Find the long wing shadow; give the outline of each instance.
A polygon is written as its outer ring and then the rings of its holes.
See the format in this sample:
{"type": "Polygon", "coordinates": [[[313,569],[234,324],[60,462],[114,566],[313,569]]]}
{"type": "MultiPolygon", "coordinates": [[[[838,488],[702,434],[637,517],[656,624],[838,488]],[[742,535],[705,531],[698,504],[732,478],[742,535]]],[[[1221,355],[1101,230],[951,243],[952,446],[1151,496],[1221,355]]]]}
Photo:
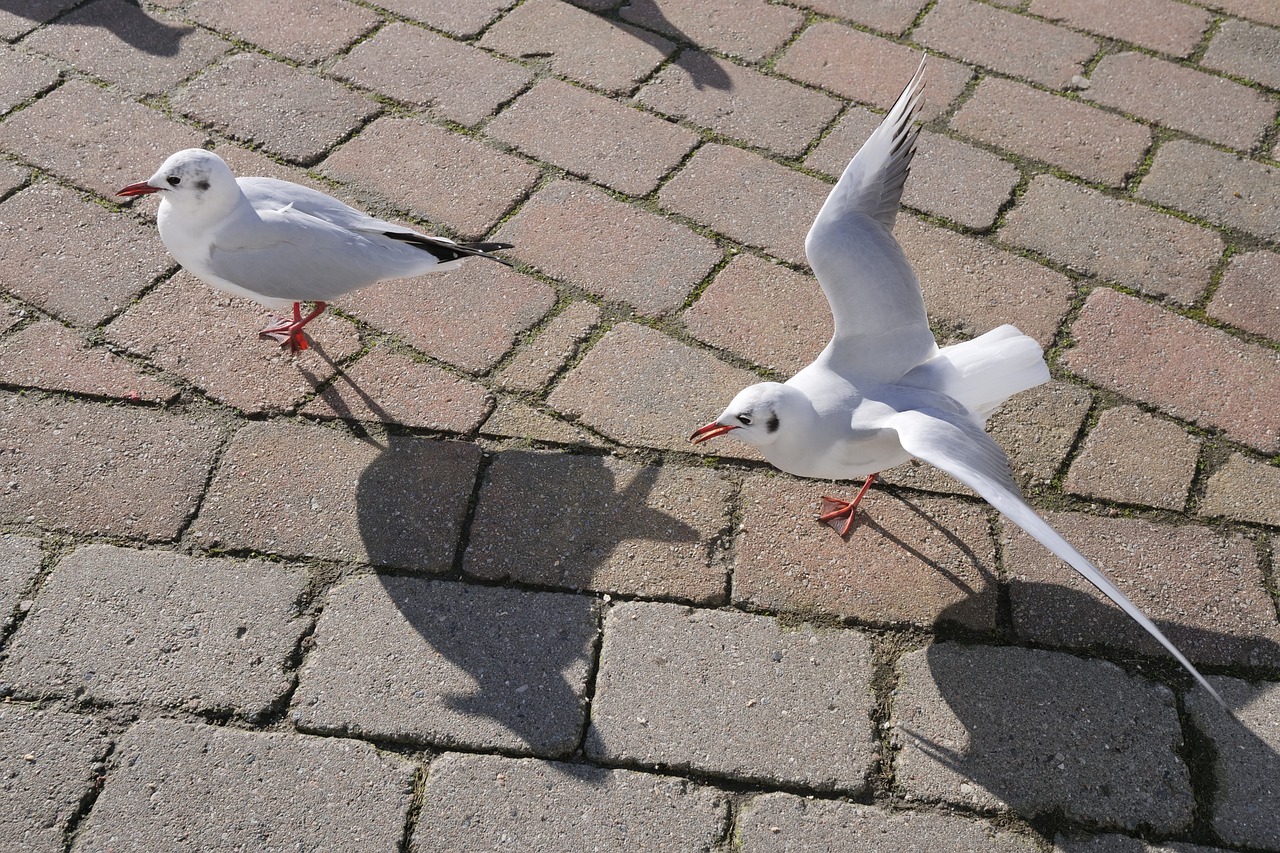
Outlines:
{"type": "MultiPolygon", "coordinates": [[[[154,18],[134,3],[115,4],[108,8],[105,4],[91,4],[63,17],[58,23],[62,25],[100,27],[109,31],[122,41],[139,50],[157,56],[171,56],[177,54],[182,38],[194,31],[193,27],[169,25],[154,18]]],[[[39,23],[46,23],[77,3],[73,0],[0,0],[0,10],[39,23]]]]}

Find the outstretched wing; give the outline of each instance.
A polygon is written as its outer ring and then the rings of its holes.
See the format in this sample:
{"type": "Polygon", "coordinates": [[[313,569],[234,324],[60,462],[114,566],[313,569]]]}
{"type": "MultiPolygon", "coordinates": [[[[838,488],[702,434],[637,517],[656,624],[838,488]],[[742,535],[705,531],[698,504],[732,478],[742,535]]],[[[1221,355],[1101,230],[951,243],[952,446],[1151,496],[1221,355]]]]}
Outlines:
{"type": "Polygon", "coordinates": [[[897,432],[902,446],[908,453],[941,469],[971,488],[1055,555],[1064,560],[1150,634],[1221,704],[1225,705],[1218,693],[1152,621],[1095,566],[1032,510],[1021,497],[1009,471],[1007,457],[997,444],[979,427],[963,416],[939,410],[912,410],[892,416],[885,424],[897,432]]]}
{"type": "Polygon", "coordinates": [[[919,130],[912,123],[922,99],[924,58],[917,71],[882,122],[856,154],[825,201],[806,238],[806,254],[831,307],[836,327],[833,340],[821,357],[829,368],[848,378],[881,381],[893,381],[937,352],[917,279],[892,232],[919,130]]]}

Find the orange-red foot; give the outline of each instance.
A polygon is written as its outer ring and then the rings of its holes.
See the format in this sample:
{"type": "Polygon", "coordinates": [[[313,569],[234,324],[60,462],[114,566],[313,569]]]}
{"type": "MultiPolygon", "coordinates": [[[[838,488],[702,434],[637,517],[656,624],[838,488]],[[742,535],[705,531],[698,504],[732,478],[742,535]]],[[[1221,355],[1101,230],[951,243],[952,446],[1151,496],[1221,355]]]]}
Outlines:
{"type": "Polygon", "coordinates": [[[859,491],[852,501],[848,501],[830,496],[823,496],[822,514],[817,518],[820,523],[824,523],[843,518],[845,522],[839,532],[842,537],[847,535],[852,526],[857,507],[878,475],[874,473],[868,477],[859,491]],[[833,505],[835,509],[827,510],[827,504],[833,505]]]}
{"type": "Polygon", "coordinates": [[[280,318],[260,332],[259,336],[277,341],[283,349],[295,354],[309,348],[310,343],[303,329],[309,322],[319,316],[327,306],[325,302],[316,302],[313,310],[304,318],[301,313],[301,303],[294,302],[292,312],[292,319],[280,318]]]}

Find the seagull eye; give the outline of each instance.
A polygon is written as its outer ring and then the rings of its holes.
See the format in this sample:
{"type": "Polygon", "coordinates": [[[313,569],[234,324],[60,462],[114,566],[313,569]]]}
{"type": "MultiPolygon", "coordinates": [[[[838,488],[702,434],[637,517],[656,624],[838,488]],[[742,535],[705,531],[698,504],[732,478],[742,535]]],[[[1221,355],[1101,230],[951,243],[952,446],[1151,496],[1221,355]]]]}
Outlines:
{"type": "Polygon", "coordinates": [[[737,418],[741,424],[745,426],[749,426],[752,422],[751,416],[745,414],[737,416],[737,418]]]}
{"type": "Polygon", "coordinates": [[[181,182],[181,178],[176,176],[170,176],[166,179],[168,184],[172,186],[178,186],[181,182]]]}

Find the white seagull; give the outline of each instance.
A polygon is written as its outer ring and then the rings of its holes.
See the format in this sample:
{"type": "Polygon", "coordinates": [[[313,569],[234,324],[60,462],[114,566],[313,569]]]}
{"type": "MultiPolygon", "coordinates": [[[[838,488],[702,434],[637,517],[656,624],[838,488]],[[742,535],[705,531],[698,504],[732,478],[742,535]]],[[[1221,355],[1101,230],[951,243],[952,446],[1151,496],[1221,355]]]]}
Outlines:
{"type": "Polygon", "coordinates": [[[292,309],[292,317],[279,319],[260,332],[294,353],[309,346],[303,327],[320,315],[334,298],[379,281],[454,269],[465,257],[474,256],[509,263],[487,252],[512,247],[504,243],[456,243],[445,238],[428,236],[367,215],[326,194],[294,183],[265,177],[236,177],[220,156],[204,149],[185,149],[170,156],[148,180],[123,187],[117,195],[132,197],[161,192],[157,217],[159,234],[169,252],[180,264],[213,288],[249,298],[274,309],[292,309]],[[303,301],[315,304],[305,317],[300,310],[303,301]]]}
{"type": "Polygon", "coordinates": [[[918,457],[955,477],[1079,572],[1166,648],[1221,703],[1218,693],[1148,617],[1024,501],[1010,473],[1007,455],[983,429],[986,419],[1006,398],[1050,379],[1039,344],[1008,324],[968,341],[939,349],[930,329],[919,283],[892,231],[919,130],[912,123],[922,97],[924,60],[886,117],[854,157],[824,203],[806,238],[806,254],[834,314],[835,335],[815,361],[784,383],[762,382],[742,390],[716,420],[696,430],[690,439],[697,443],[728,434],[758,448],[772,465],[797,476],[826,479],[868,478],[852,502],[825,498],[839,506],[819,519],[847,518],[840,535],[847,533],[858,504],[879,471],[918,457]]]}

